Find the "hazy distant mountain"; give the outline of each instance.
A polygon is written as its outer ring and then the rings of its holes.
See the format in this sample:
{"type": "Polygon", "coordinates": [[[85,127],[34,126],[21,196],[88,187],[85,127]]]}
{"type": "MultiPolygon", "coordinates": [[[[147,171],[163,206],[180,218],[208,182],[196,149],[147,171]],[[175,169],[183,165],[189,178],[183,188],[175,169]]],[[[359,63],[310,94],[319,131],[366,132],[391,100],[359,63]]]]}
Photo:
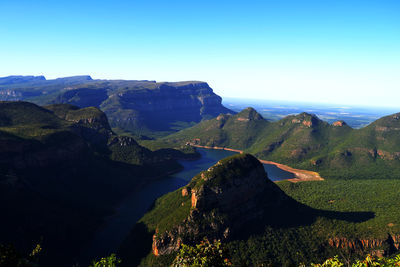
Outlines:
{"type": "Polygon", "coordinates": [[[8,85],[25,83],[41,81],[45,81],[46,80],[44,76],[9,76],[7,77],[0,77],[0,85],[8,85]]]}
{"type": "Polygon", "coordinates": [[[138,135],[147,135],[171,133],[199,122],[204,119],[210,119],[221,113],[236,113],[221,105],[222,98],[214,93],[207,83],[194,81],[167,83],[169,82],[158,83],[154,81],[97,80],[93,80],[88,76],[77,76],[52,80],[36,79],[32,77],[22,77],[16,78],[8,77],[4,78],[4,84],[0,84],[0,100],[25,100],[40,104],[46,104],[65,103],[83,107],[93,106],[101,108],[109,118],[111,126],[123,131],[129,131],[138,135]]]}

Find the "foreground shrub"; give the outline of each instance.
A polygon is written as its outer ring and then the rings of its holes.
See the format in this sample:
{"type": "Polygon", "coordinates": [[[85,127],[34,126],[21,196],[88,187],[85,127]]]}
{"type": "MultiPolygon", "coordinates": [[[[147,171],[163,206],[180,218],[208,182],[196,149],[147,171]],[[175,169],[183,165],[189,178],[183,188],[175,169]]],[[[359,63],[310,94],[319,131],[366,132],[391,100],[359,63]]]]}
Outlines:
{"type": "MultiPolygon", "coordinates": [[[[347,262],[346,266],[359,267],[369,267],[376,266],[387,267],[391,267],[400,266],[400,254],[393,257],[384,257],[380,258],[375,256],[367,255],[367,257],[363,260],[357,260],[353,263],[349,264],[347,262]]],[[[345,266],[345,264],[340,260],[339,260],[338,256],[334,256],[336,257],[328,259],[326,261],[321,264],[311,264],[312,267],[338,267],[345,266]]]]}
{"type": "Polygon", "coordinates": [[[209,267],[232,266],[228,259],[228,255],[227,251],[223,246],[220,241],[214,241],[214,243],[210,243],[208,240],[204,240],[199,244],[193,247],[188,245],[183,245],[174,261],[172,265],[174,267],[209,267]]]}
{"type": "Polygon", "coordinates": [[[117,258],[115,254],[111,254],[110,256],[102,258],[98,261],[93,261],[90,267],[116,267],[117,265],[117,264],[121,263],[121,260],[117,258]]]}

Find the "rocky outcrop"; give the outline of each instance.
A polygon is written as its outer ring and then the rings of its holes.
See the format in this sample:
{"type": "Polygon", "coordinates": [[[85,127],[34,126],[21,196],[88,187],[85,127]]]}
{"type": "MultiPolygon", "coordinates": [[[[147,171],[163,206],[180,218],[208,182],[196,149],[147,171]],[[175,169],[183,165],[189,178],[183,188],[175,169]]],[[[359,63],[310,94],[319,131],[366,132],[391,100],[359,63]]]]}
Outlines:
{"type": "Polygon", "coordinates": [[[388,255],[386,254],[392,253],[399,250],[400,246],[400,236],[398,235],[388,234],[387,238],[379,239],[364,239],[360,238],[354,239],[350,239],[343,237],[336,237],[328,239],[328,244],[332,247],[334,247],[342,249],[346,249],[350,250],[354,252],[364,251],[369,251],[373,254],[379,256],[388,255]]]}
{"type": "Polygon", "coordinates": [[[316,115],[304,112],[292,117],[291,122],[293,124],[301,124],[306,127],[309,128],[318,125],[322,122],[316,115]]]}
{"type": "Polygon", "coordinates": [[[217,116],[216,120],[219,121],[225,121],[232,115],[228,114],[221,114],[217,116]]]}
{"type": "Polygon", "coordinates": [[[109,138],[114,134],[112,131],[108,121],[108,119],[104,112],[94,107],[89,107],[68,112],[65,117],[65,120],[74,123],[74,128],[78,130],[79,134],[85,138],[89,142],[93,144],[100,143],[105,144],[109,138]]]}
{"type": "Polygon", "coordinates": [[[347,123],[341,120],[333,122],[333,124],[332,125],[336,127],[342,127],[346,125],[347,125],[347,123]]]}
{"type": "Polygon", "coordinates": [[[385,160],[399,160],[400,158],[400,152],[391,152],[374,148],[371,149],[367,148],[358,147],[354,147],[346,150],[341,153],[344,156],[349,157],[354,155],[355,154],[363,155],[371,157],[372,159],[376,159],[379,158],[385,160]]]}
{"type": "Polygon", "coordinates": [[[192,179],[188,186],[182,189],[182,198],[190,195],[191,203],[191,208],[187,218],[180,224],[162,233],[156,232],[153,238],[153,254],[157,256],[177,251],[182,243],[189,244],[197,243],[204,238],[211,240],[217,239],[230,240],[244,231],[248,231],[247,224],[254,222],[271,222],[276,216],[280,209],[289,208],[295,203],[288,197],[272,182],[268,178],[261,163],[255,158],[248,154],[239,154],[221,161],[192,179]]]}

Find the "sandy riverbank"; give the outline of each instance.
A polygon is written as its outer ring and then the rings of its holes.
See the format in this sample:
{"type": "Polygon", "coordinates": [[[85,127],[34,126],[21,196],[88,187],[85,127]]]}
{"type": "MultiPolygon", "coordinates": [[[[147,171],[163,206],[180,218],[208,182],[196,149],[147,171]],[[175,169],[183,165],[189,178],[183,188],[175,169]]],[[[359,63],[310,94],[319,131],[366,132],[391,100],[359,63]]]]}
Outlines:
{"type": "MultiPolygon", "coordinates": [[[[311,171],[305,170],[297,169],[278,163],[270,161],[264,160],[259,159],[260,162],[264,164],[271,164],[283,170],[294,174],[295,178],[290,179],[286,179],[289,181],[294,183],[298,182],[307,181],[320,181],[325,180],[321,177],[320,177],[319,173],[311,171]]],[[[243,153],[243,151],[241,150],[234,149],[223,147],[218,147],[204,146],[192,144],[190,144],[191,146],[196,147],[210,149],[224,150],[231,151],[239,153],[243,153]]]]}

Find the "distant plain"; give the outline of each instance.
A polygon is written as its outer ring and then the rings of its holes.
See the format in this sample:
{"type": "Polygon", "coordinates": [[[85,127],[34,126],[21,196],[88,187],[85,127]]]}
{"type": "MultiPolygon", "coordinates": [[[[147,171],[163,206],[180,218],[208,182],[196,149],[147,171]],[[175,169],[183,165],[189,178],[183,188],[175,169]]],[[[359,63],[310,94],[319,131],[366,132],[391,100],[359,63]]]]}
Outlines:
{"type": "Polygon", "coordinates": [[[273,121],[279,120],[289,115],[293,115],[305,112],[316,115],[321,119],[330,123],[341,120],[345,121],[350,127],[358,129],[364,127],[376,120],[384,116],[396,113],[400,111],[400,108],[379,107],[379,104],[375,107],[371,107],[335,104],[314,103],[298,102],[292,102],[277,100],[247,99],[227,97],[223,97],[223,105],[232,110],[239,112],[245,108],[252,107],[258,111],[264,118],[273,121]]]}

